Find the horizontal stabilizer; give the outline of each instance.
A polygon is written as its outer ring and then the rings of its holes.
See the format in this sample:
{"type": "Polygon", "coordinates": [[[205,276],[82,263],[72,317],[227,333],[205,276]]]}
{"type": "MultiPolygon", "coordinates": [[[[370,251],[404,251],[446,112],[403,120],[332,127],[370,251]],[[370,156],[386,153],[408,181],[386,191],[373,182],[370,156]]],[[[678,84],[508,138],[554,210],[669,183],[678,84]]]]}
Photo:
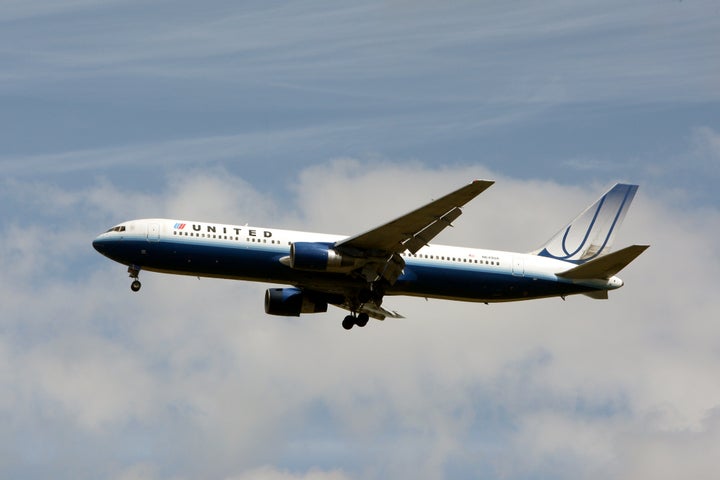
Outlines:
{"type": "Polygon", "coordinates": [[[557,274],[559,277],[571,279],[607,279],[615,275],[647,249],[650,245],[634,245],[600,257],[596,258],[578,266],[557,274]]]}

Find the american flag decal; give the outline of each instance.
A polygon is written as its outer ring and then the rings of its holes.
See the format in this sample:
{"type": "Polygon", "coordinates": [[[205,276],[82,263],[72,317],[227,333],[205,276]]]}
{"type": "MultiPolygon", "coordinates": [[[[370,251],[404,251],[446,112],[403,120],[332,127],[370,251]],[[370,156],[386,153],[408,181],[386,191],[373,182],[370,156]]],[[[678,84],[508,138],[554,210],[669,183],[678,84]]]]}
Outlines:
{"type": "Polygon", "coordinates": [[[174,225],[174,229],[179,230],[181,230],[185,228],[186,224],[184,223],[177,223],[174,225]]]}

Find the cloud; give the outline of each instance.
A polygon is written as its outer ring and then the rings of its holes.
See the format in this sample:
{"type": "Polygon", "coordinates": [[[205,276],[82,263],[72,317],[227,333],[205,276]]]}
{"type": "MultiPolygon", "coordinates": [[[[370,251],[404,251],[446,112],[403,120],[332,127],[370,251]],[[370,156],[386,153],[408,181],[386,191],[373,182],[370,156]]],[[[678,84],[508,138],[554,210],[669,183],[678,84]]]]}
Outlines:
{"type": "Polygon", "coordinates": [[[4,100],[0,196],[0,478],[278,478],[282,479],[543,477],[562,478],[714,478],[718,442],[717,301],[711,291],[720,270],[716,247],[720,226],[717,196],[718,133],[710,121],[718,95],[716,5],[710,1],[576,4],[517,2],[511,10],[484,2],[380,2],[343,6],[323,0],[298,5],[215,1],[200,8],[193,2],[147,4],[133,1],[6,1],[2,8],[0,93],[4,100]],[[343,311],[291,319],[265,316],[261,302],[267,285],[142,273],[143,291],[131,294],[125,268],[100,257],[89,244],[95,235],[125,219],[152,216],[244,223],[351,234],[374,227],[477,177],[497,180],[437,242],[529,252],[540,245],[609,186],[605,182],[617,174],[643,184],[617,240],[618,244],[649,243],[653,246],[621,274],[627,285],[604,303],[582,297],[490,306],[413,298],[387,298],[385,304],[408,317],[346,332],[339,326],[343,311]],[[468,157],[497,162],[495,168],[468,163],[468,157]]]}
{"type": "Polygon", "coordinates": [[[712,128],[708,127],[699,127],[694,129],[691,140],[692,150],[692,156],[695,160],[694,173],[701,175],[708,175],[716,178],[720,173],[720,133],[712,128]]]}
{"type": "Polygon", "coordinates": [[[346,480],[350,478],[341,472],[337,471],[324,472],[317,470],[312,470],[304,474],[295,474],[287,471],[279,470],[270,466],[262,467],[228,478],[228,480],[318,480],[346,480]]]}
{"type": "MultiPolygon", "coordinates": [[[[363,330],[344,331],[339,325],[341,310],[296,318],[268,317],[262,310],[263,284],[167,276],[143,272],[143,291],[132,295],[124,268],[94,254],[88,242],[113,219],[141,216],[149,208],[163,217],[185,214],[222,221],[253,217],[269,223],[348,234],[372,227],[476,177],[496,178],[497,184],[473,202],[439,242],[531,250],[602,193],[604,185],[567,186],[504,177],[482,167],[440,168],[342,159],[302,170],[290,202],[280,201],[276,192],[258,192],[242,178],[220,169],[166,175],[152,192],[121,189],[109,180],[81,189],[47,188],[48,198],[38,203],[27,202],[27,188],[43,190],[43,182],[17,182],[5,197],[25,199],[26,221],[2,226],[2,238],[17,239],[0,245],[3,328],[0,338],[1,384],[0,418],[13,419],[2,435],[2,472],[27,477],[34,463],[72,473],[81,471],[127,478],[370,478],[406,476],[433,478],[490,476],[635,477],[659,473],[655,456],[680,444],[697,445],[718,435],[714,412],[718,405],[715,302],[706,292],[720,266],[714,258],[686,253],[710,251],[720,229],[718,211],[686,212],[673,206],[672,199],[640,191],[617,241],[622,244],[650,242],[653,247],[622,273],[627,285],[605,302],[574,298],[488,306],[433,300],[388,297],[385,304],[402,312],[407,320],[374,322],[363,330]],[[79,234],[45,233],[31,218],[42,210],[41,219],[67,219],[79,234]],[[31,462],[28,452],[33,445],[45,445],[31,462]]],[[[695,467],[699,478],[714,471],[687,447],[662,458],[669,473],[695,467]]]]}
{"type": "Polygon", "coordinates": [[[248,158],[258,154],[261,149],[266,154],[275,149],[289,149],[291,144],[300,141],[302,137],[318,135],[320,131],[309,129],[301,129],[283,133],[278,131],[221,136],[216,136],[155,142],[151,144],[111,147],[47,154],[8,156],[2,159],[3,170],[9,175],[15,176],[64,174],[88,171],[95,172],[120,168],[145,170],[169,163],[179,169],[189,165],[196,168],[202,165],[215,166],[218,162],[241,158],[248,158]],[[263,148],[271,139],[276,143],[272,150],[263,148]]]}
{"type": "Polygon", "coordinates": [[[19,0],[7,0],[4,4],[2,15],[2,20],[17,20],[30,17],[60,14],[75,11],[82,11],[89,8],[94,9],[99,7],[122,3],[127,0],[71,0],[60,3],[49,0],[34,0],[30,2],[19,0]]]}
{"type": "Polygon", "coordinates": [[[714,26],[708,13],[713,2],[683,4],[642,2],[629,6],[621,2],[591,6],[561,1],[539,8],[532,2],[519,2],[512,11],[498,9],[485,2],[436,5],[417,3],[411,8],[379,2],[343,7],[323,1],[269,7],[256,2],[241,6],[221,1],[201,11],[182,1],[170,11],[162,6],[144,6],[140,16],[136,3],[77,1],[61,8],[50,2],[15,2],[5,16],[43,19],[29,28],[8,30],[14,48],[7,51],[16,70],[5,82],[15,88],[40,81],[115,76],[173,79],[200,79],[219,82],[238,81],[247,86],[272,85],[293,91],[324,91],[354,98],[417,102],[425,99],[490,103],[558,103],[606,100],[643,102],[647,98],[671,101],[717,99],[713,80],[718,76],[712,53],[714,26]],[[79,27],[100,19],[105,30],[79,27]],[[43,27],[51,29],[52,36],[36,34],[43,27]],[[437,88],[438,81],[451,88],[437,88]],[[72,8],[73,19],[64,14],[72,8]]]}

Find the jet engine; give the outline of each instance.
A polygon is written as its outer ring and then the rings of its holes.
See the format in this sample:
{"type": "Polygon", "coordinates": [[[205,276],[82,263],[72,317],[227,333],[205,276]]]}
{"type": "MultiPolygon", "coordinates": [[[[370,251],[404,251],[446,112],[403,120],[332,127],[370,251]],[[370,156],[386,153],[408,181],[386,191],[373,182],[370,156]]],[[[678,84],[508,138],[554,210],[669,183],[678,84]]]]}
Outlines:
{"type": "Polygon", "coordinates": [[[346,272],[354,269],[360,266],[362,259],[337,252],[329,243],[311,242],[296,242],[291,245],[289,257],[284,257],[281,261],[294,269],[305,270],[339,272],[346,272]]]}
{"type": "Polygon", "coordinates": [[[273,288],[267,290],[265,296],[265,312],[270,315],[289,316],[298,316],[302,313],[319,313],[326,312],[328,307],[327,301],[309,298],[302,290],[295,288],[273,288]]]}

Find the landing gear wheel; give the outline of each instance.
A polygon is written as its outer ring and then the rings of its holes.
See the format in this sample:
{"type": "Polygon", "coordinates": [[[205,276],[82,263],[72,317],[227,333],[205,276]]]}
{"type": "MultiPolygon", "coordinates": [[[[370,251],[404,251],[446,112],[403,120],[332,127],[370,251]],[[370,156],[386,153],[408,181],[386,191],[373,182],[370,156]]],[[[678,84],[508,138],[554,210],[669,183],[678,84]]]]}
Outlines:
{"type": "Polygon", "coordinates": [[[369,315],[366,313],[359,313],[355,321],[355,324],[359,327],[365,327],[367,324],[369,320],[369,315]]]}
{"type": "Polygon", "coordinates": [[[342,325],[345,330],[348,330],[352,329],[355,324],[355,318],[351,315],[347,315],[342,322],[342,325]]]}
{"type": "Polygon", "coordinates": [[[142,285],[138,279],[140,271],[140,267],[135,265],[129,265],[127,270],[130,278],[134,279],[131,285],[131,290],[134,292],[138,292],[141,288],[142,285]]]}

